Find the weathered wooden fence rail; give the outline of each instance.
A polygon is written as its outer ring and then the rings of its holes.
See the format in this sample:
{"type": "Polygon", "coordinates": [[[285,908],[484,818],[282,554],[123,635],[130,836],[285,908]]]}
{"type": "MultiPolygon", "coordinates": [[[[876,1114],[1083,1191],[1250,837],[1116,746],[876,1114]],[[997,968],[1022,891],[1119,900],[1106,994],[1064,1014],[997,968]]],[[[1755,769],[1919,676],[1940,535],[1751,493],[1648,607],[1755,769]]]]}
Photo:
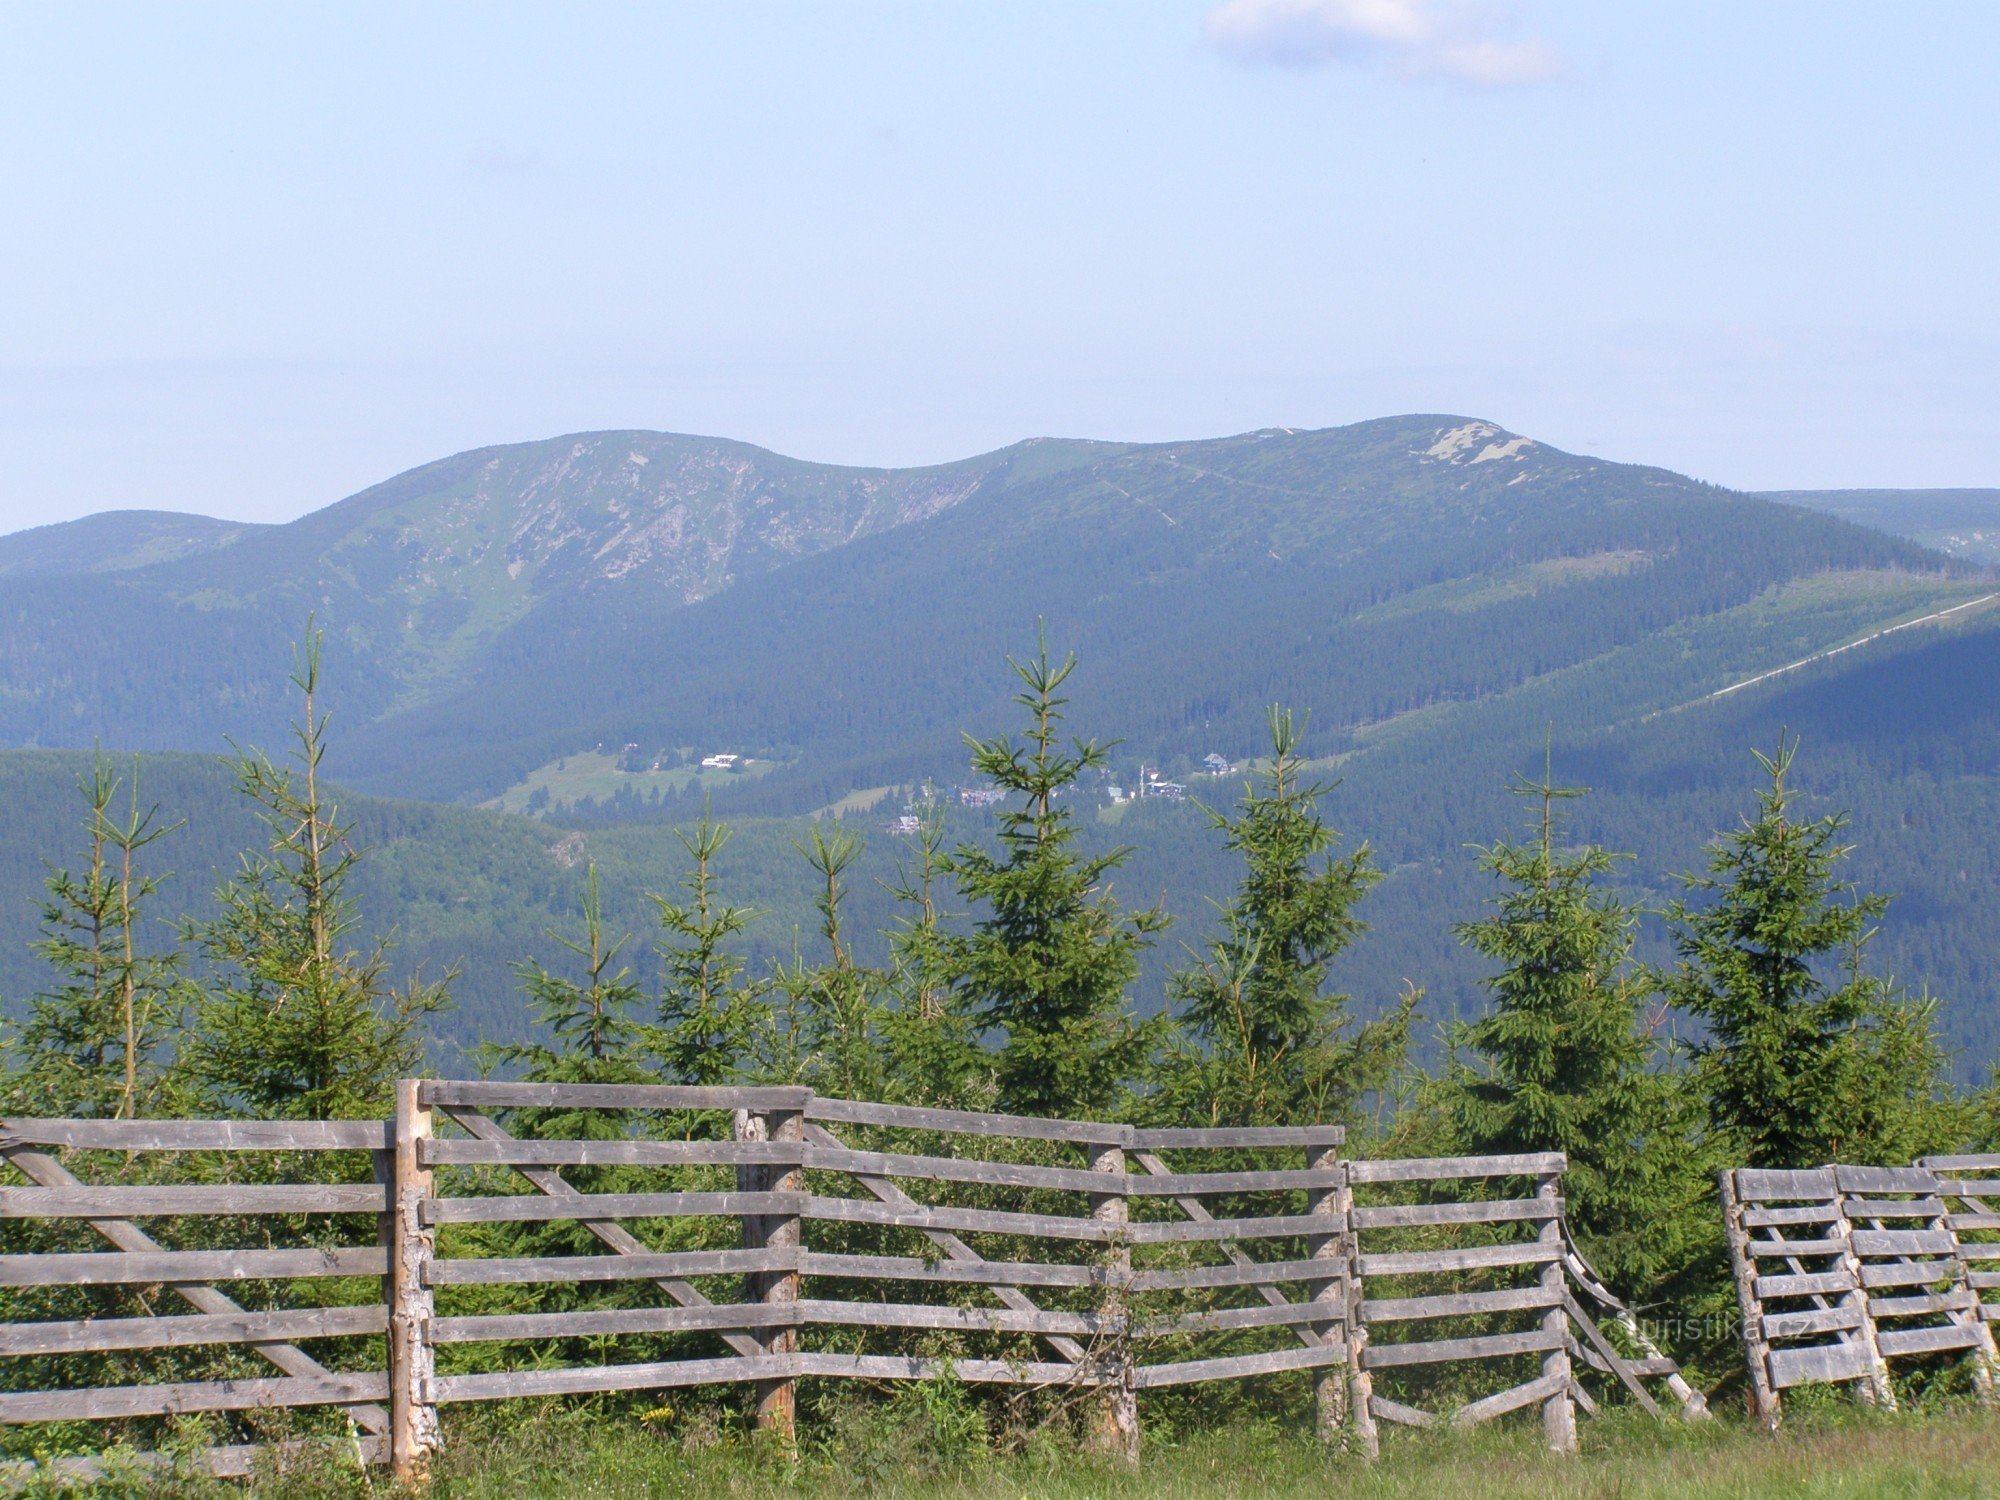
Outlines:
{"type": "Polygon", "coordinates": [[[1737,1169],[1722,1174],[1719,1188],[1739,1301],[1752,1398],[1761,1421],[1776,1428],[1785,1390],[1802,1384],[1854,1382],[1863,1400],[1893,1409],[1892,1362],[1945,1354],[1964,1359],[1980,1403],[1992,1407],[2000,1362],[1990,1325],[2000,1313],[1986,1293],[2000,1289],[2000,1273],[1971,1268],[2000,1258],[2000,1215],[1989,1212],[1982,1194],[2000,1194],[2000,1156],[1928,1158],[1908,1168],[1838,1165],[1812,1170],[1737,1169]]]}
{"type": "Polygon", "coordinates": [[[1575,1446],[1575,1405],[1596,1408],[1583,1377],[1605,1377],[1657,1412],[1644,1380],[1664,1376],[1686,1415],[1701,1402],[1637,1330],[1566,1241],[1557,1156],[1346,1162],[1337,1126],[1173,1129],[922,1109],[819,1097],[808,1090],[406,1081],[389,1122],[0,1121],[0,1153],[26,1183],[1,1188],[0,1320],[0,1423],[86,1422],[228,1413],[230,1440],[195,1455],[215,1473],[245,1473],[260,1450],[317,1430],[301,1409],[330,1409],[354,1457],[416,1474],[439,1443],[438,1408],[449,1403],[751,1382],[760,1424],[789,1432],[800,1378],[954,1379],[1039,1387],[1080,1405],[1098,1444],[1136,1454],[1140,1391],[1297,1371],[1312,1380],[1322,1432],[1376,1450],[1376,1421],[1471,1423],[1538,1406],[1552,1447],[1575,1446]],[[194,1311],[158,1312],[162,1294],[194,1311]]]}

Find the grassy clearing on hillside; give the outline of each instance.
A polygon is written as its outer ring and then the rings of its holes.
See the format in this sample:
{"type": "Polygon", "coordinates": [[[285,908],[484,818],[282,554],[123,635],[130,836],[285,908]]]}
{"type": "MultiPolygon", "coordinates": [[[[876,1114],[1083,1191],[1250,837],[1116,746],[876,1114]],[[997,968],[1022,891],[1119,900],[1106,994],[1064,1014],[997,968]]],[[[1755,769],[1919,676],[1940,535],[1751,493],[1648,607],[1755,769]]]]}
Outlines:
{"type": "Polygon", "coordinates": [[[608,801],[627,788],[646,801],[677,793],[692,783],[715,789],[738,780],[763,776],[776,768],[774,762],[762,760],[745,761],[739,770],[702,769],[699,765],[681,765],[654,771],[628,772],[620,769],[620,756],[600,751],[578,751],[535,770],[485,806],[509,813],[559,813],[587,799],[608,801]],[[533,803],[538,791],[548,794],[545,802],[533,803]]]}
{"type": "MultiPolygon", "coordinates": [[[[1336,1494],[1371,1500],[1597,1500],[1750,1500],[1754,1497],[2000,1497],[2000,1418],[1962,1410],[1887,1417],[1859,1413],[1845,1400],[1826,1392],[1824,1401],[1798,1403],[1785,1432],[1773,1439],[1728,1416],[1694,1427],[1621,1413],[1584,1423],[1582,1455],[1566,1458],[1542,1452],[1536,1423],[1462,1433],[1386,1432],[1384,1458],[1372,1467],[1289,1432],[1261,1427],[1150,1441],[1136,1472],[1081,1455],[1066,1442],[1032,1436],[1014,1455],[1000,1459],[914,1398],[864,1408],[796,1457],[724,1425],[682,1424],[670,1431],[584,1409],[453,1413],[449,1448],[434,1469],[434,1500],[589,1500],[593,1497],[796,1497],[802,1500],[1175,1500],[1288,1500],[1336,1494]]],[[[379,1473],[371,1480],[331,1463],[253,1482],[249,1493],[272,1500],[340,1500],[389,1492],[379,1473]]],[[[152,1479],[129,1494],[243,1494],[212,1482],[173,1492],[152,1479]]]]}

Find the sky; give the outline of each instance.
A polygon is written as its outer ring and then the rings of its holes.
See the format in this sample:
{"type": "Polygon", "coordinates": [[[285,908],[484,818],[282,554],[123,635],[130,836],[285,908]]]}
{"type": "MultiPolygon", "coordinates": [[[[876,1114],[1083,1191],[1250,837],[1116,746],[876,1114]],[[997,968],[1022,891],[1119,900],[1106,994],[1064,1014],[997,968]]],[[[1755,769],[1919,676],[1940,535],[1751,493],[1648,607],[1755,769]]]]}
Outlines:
{"type": "Polygon", "coordinates": [[[446,453],[577,430],[640,427],[734,436],[810,459],[893,466],[945,460],[1042,434],[1157,441],[1420,412],[1473,414],[1570,450],[1663,465],[1738,488],[1999,485],[2000,5],[1593,0],[1175,0],[973,3],[38,5],[13,0],[0,27],[0,532],[127,506],[282,521],[446,453]]]}

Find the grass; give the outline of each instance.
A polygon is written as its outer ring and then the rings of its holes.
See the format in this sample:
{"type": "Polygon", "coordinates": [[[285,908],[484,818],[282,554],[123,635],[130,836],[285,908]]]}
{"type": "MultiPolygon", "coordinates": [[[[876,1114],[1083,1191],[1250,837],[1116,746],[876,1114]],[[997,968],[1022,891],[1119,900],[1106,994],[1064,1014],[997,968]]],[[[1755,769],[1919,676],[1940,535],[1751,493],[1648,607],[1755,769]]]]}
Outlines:
{"type": "Polygon", "coordinates": [[[509,813],[525,813],[536,810],[559,813],[588,798],[607,802],[626,787],[647,800],[680,791],[689,785],[721,786],[743,777],[760,777],[775,769],[775,763],[763,760],[748,761],[737,771],[704,769],[696,765],[683,765],[657,771],[626,772],[619,768],[619,755],[598,751],[578,751],[537,769],[485,805],[509,813]],[[530,809],[530,800],[538,792],[547,792],[548,802],[540,809],[530,809]]]}
{"type": "MultiPolygon", "coordinates": [[[[1727,1416],[1691,1427],[1620,1412],[1584,1423],[1582,1454],[1558,1457],[1540,1449],[1538,1423],[1522,1422],[1467,1433],[1386,1431],[1384,1457],[1373,1466],[1276,1427],[1250,1426],[1173,1438],[1151,1437],[1137,1470],[1083,1454],[1063,1440],[1032,1435],[1006,1458],[993,1456],[974,1426],[908,1398],[857,1408],[819,1443],[794,1454],[713,1417],[673,1418],[661,1423],[574,1408],[457,1413],[433,1473],[432,1500],[608,1500],[612,1497],[791,1497],[802,1500],[1287,1500],[1334,1494],[1368,1500],[1705,1500],[2000,1496],[2000,1418],[1960,1409],[1891,1416],[1863,1413],[1838,1398],[1799,1404],[1775,1438],[1727,1416]]],[[[329,1465],[252,1482],[249,1493],[272,1500],[337,1500],[388,1493],[388,1485],[329,1465]]],[[[156,1482],[138,1493],[165,1494],[156,1482]]],[[[187,1493],[214,1493],[213,1482],[187,1493]]]]}

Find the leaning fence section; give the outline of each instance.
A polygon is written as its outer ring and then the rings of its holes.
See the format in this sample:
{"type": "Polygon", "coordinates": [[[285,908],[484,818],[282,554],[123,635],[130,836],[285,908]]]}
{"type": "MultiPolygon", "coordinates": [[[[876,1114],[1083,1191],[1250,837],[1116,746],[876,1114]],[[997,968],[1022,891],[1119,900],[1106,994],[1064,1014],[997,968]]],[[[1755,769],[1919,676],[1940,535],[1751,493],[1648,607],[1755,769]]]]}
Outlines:
{"type": "MultiPolygon", "coordinates": [[[[1584,1263],[1563,1227],[1560,1155],[1350,1163],[1337,1126],[1164,1129],[830,1100],[805,1090],[408,1080],[388,1122],[0,1121],[0,1154],[16,1181],[0,1186],[1,1424],[71,1423],[61,1441],[236,1475],[289,1444],[321,1443],[413,1477],[440,1443],[439,1408],[457,1403],[740,1383],[753,1387],[759,1425],[790,1431],[801,1379],[960,1380],[1007,1386],[1076,1405],[1099,1445],[1134,1454],[1143,1392],[1271,1374],[1310,1381],[1321,1430],[1375,1451],[1377,1419],[1421,1426],[1539,1408],[1551,1445],[1574,1447],[1576,1414],[1618,1390],[1657,1413],[1647,1381],[1660,1377],[1689,1417],[1701,1401],[1584,1263]]],[[[69,1478],[103,1472],[82,1453],[57,1466],[69,1478]]]]}
{"type": "MultiPolygon", "coordinates": [[[[1929,1162],[1910,1167],[1838,1165],[1812,1170],[1735,1169],[1721,1175],[1722,1207],[1741,1315],[1751,1394],[1761,1421],[1776,1426],[1786,1389],[1810,1383],[1852,1383],[1863,1400],[1892,1410],[1896,1404],[1893,1369],[1902,1362],[1942,1358],[1963,1361],[1981,1404],[1994,1405],[1995,1346],[1981,1298],[1986,1273],[1969,1271],[1968,1260],[1989,1259],[2000,1247],[1966,1243],[1963,1235],[1992,1228],[1982,1206],[1958,1213],[1953,1204],[1966,1196],[1945,1172],[1929,1162]]],[[[1974,1165],[1995,1159],[1941,1158],[1974,1165]]]]}
{"type": "MultiPolygon", "coordinates": [[[[89,1423],[123,1445],[130,1463],[191,1465],[218,1475],[243,1475],[265,1448],[319,1435],[338,1441],[364,1463],[387,1459],[391,1393],[384,1346],[390,1315],[380,1289],[390,1263],[385,1237],[394,1144],[384,1122],[242,1122],[8,1119],[0,1122],[0,1237],[0,1383],[0,1424],[89,1423]],[[190,1417],[231,1430],[225,1442],[188,1437],[190,1417]]],[[[53,1463],[53,1478],[86,1483],[103,1473],[98,1460],[80,1455],[53,1463]]],[[[19,1481],[30,1465],[0,1464],[0,1478],[19,1481]]]]}

